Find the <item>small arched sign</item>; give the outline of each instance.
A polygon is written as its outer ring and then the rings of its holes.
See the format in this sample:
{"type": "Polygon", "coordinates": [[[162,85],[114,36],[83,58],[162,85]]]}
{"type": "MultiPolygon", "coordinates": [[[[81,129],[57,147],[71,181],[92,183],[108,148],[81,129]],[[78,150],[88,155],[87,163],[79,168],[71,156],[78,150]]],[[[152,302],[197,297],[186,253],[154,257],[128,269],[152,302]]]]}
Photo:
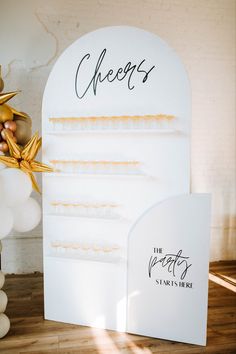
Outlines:
{"type": "Polygon", "coordinates": [[[207,304],[208,294],[208,274],[210,202],[209,194],[192,194],[173,197],[155,205],[143,214],[131,230],[129,238],[128,262],[128,309],[127,328],[128,332],[202,345],[206,345],[207,304]]]}

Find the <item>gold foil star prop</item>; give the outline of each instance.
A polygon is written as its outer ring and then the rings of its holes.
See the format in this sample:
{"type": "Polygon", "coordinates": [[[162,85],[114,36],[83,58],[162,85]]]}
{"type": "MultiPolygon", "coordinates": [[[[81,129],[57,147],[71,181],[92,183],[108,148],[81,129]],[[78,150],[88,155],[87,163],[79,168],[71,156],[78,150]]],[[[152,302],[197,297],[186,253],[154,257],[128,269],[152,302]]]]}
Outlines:
{"type": "Polygon", "coordinates": [[[6,139],[9,149],[9,156],[0,156],[0,162],[11,168],[19,168],[29,176],[31,180],[33,188],[40,193],[40,190],[33,172],[51,172],[54,170],[45,164],[42,163],[35,160],[34,159],[38,152],[40,148],[42,143],[42,139],[38,137],[37,131],[31,138],[27,144],[22,148],[14,142],[13,138],[7,133],[6,139]]]}

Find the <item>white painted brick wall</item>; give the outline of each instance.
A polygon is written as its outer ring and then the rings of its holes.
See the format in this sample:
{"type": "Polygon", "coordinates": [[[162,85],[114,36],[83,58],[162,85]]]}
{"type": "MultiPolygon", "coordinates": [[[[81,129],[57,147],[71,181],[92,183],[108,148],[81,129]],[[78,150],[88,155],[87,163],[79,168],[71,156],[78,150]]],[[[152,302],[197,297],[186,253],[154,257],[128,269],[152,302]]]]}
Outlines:
{"type": "MultiPolygon", "coordinates": [[[[236,259],[235,229],[236,225],[235,184],[236,177],[235,162],[235,124],[235,65],[236,61],[235,48],[236,39],[235,28],[235,14],[236,2],[232,0],[69,0],[33,0],[1,0],[0,9],[0,63],[2,64],[6,90],[22,89],[22,93],[12,101],[18,109],[28,112],[33,118],[35,131],[41,127],[41,104],[44,87],[48,76],[54,62],[64,49],[80,36],[99,27],[114,25],[130,25],[139,27],[157,34],[171,45],[183,60],[191,81],[192,89],[192,192],[212,192],[212,219],[211,260],[228,259],[236,259]]],[[[42,243],[40,226],[28,235],[11,235],[3,241],[2,263],[4,271],[21,273],[42,270],[42,243]]]]}

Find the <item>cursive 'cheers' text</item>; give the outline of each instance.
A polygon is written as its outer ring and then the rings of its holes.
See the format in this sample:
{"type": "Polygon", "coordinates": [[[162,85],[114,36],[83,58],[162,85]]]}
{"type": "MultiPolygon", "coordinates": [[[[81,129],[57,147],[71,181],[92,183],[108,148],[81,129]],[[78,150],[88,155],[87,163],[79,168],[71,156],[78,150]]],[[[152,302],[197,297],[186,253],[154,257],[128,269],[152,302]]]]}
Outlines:
{"type": "Polygon", "coordinates": [[[76,71],[75,80],[75,91],[77,98],[81,99],[85,96],[90,88],[91,87],[95,96],[97,92],[98,83],[102,83],[105,81],[111,83],[115,81],[122,81],[127,79],[127,86],[129,90],[133,90],[135,86],[132,80],[135,75],[139,74],[143,83],[146,82],[151,72],[156,66],[152,66],[151,68],[147,69],[144,68],[145,62],[147,60],[143,59],[139,64],[132,64],[130,60],[124,67],[120,67],[117,69],[111,68],[102,73],[102,65],[107,52],[106,47],[100,54],[95,67],[92,72],[92,76],[85,85],[83,88],[81,84],[80,74],[83,69],[89,62],[91,56],[89,53],[85,54],[79,63],[76,71]]]}

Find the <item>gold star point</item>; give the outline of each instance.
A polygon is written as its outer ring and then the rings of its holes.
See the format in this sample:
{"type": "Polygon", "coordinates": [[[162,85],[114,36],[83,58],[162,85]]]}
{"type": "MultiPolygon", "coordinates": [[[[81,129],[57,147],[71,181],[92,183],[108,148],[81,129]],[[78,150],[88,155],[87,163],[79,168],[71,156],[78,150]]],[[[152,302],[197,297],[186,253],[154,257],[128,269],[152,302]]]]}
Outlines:
{"type": "MultiPolygon", "coordinates": [[[[11,91],[13,92],[0,93],[0,105],[5,104],[12,98],[22,91],[11,91]]],[[[20,116],[24,118],[27,118],[27,115],[25,113],[21,112],[18,111],[9,105],[8,106],[12,112],[12,114],[20,116]]]]}

